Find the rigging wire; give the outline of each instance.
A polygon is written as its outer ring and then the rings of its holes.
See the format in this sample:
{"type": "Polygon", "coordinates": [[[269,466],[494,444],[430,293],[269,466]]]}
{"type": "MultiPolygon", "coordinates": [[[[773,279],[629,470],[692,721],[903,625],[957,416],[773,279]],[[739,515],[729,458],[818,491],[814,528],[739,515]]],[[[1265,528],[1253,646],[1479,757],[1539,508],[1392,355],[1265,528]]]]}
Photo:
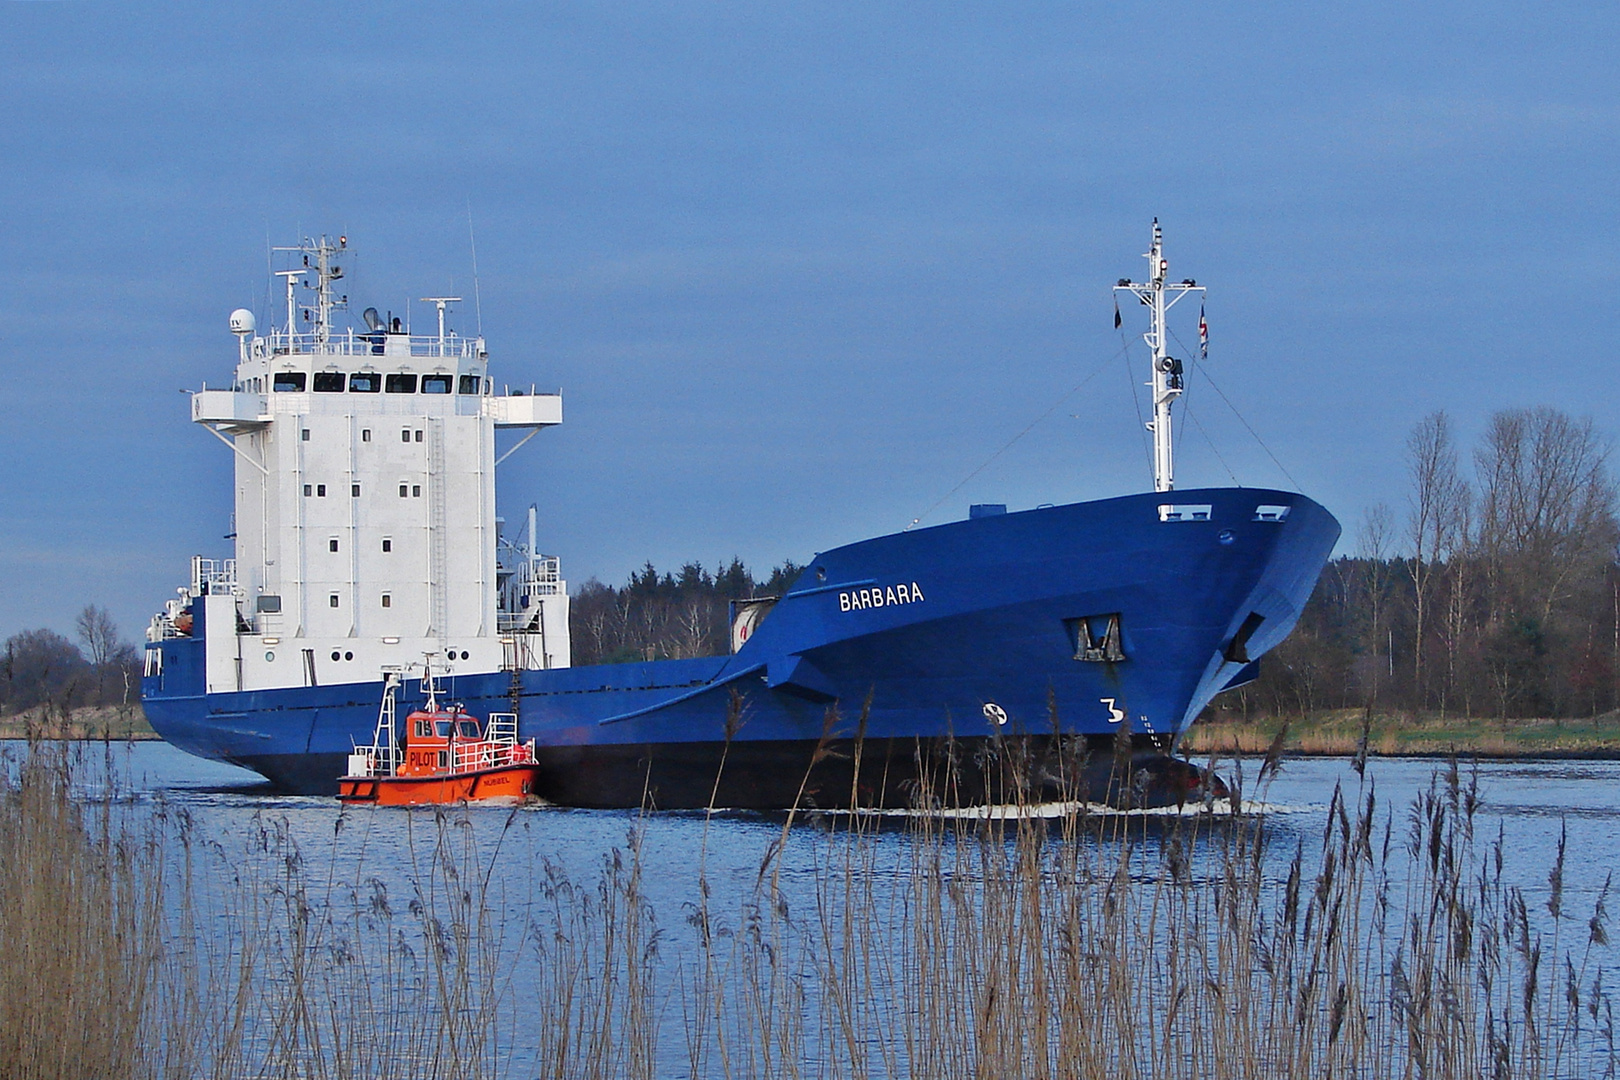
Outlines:
{"type": "Polygon", "coordinates": [[[1227,473],[1236,487],[1243,486],[1229,465],[1219,451],[1204,427],[1190,408],[1189,395],[1183,394],[1183,412],[1199,431],[1215,457],[1227,473]]]}
{"type": "Polygon", "coordinates": [[[1060,396],[1041,414],[922,513],[913,519],[902,531],[908,531],[930,515],[1038,425],[1045,420],[1065,402],[1085,386],[1120,354],[1115,354],[1095,366],[1089,374],[1071,389],[1060,396]]]}
{"type": "Polygon", "coordinates": [[[1145,460],[1151,477],[1154,471],[1154,455],[1147,436],[1148,426],[1141,409],[1137,385],[1132,370],[1129,352],[1132,343],[1121,329],[1120,333],[1122,344],[1120,355],[1124,356],[1124,365],[1138,422],[1138,430],[1142,443],[1145,460]]]}
{"type": "MultiPolygon", "coordinates": [[[[1210,385],[1227,405],[1288,481],[1298,490],[1302,487],[1282,463],[1243,415],[1205,369],[1202,373],[1210,385]]],[[[1190,357],[1191,353],[1172,330],[1171,335],[1179,345],[1190,357]]]]}

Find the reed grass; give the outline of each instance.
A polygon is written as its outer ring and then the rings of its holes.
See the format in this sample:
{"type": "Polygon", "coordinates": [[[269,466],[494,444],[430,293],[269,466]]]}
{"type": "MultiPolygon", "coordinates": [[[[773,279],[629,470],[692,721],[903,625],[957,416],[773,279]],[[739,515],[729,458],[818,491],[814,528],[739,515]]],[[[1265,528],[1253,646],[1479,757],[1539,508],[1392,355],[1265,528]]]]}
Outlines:
{"type": "Polygon", "coordinates": [[[286,820],[264,810],[234,842],[207,834],[180,809],[75,794],[73,753],[38,743],[0,778],[0,1077],[1045,1077],[1049,1078],[1598,1077],[1617,1073],[1612,1003],[1602,965],[1611,963],[1606,884],[1586,911],[1573,909],[1561,842],[1543,890],[1515,885],[1504,836],[1479,835],[1477,778],[1453,763],[1408,807],[1384,807],[1372,779],[1333,794],[1323,831],[1305,839],[1254,814],[1124,815],[1016,804],[1007,813],[797,815],[762,848],[748,883],[713,883],[706,861],[723,824],[708,820],[688,899],[665,928],[644,877],[661,822],[642,816],[582,879],[512,836],[533,814],[409,813],[405,841],[378,842],[378,810],[334,812],[331,841],[298,843],[286,820]],[[494,872],[514,858],[536,860],[521,873],[494,872]],[[405,862],[391,879],[375,870],[405,862]]]}

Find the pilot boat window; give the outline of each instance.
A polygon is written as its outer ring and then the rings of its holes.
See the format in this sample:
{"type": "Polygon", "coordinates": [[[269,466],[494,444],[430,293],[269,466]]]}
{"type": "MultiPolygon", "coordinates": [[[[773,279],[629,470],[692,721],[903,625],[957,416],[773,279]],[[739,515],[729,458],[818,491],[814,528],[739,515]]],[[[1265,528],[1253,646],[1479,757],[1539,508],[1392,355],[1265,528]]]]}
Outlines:
{"type": "Polygon", "coordinates": [[[303,392],[306,384],[306,375],[302,372],[276,372],[273,379],[273,392],[303,392]]]}
{"type": "Polygon", "coordinates": [[[448,738],[450,734],[450,720],[436,720],[434,723],[436,730],[436,735],[441,738],[448,738]]]}
{"type": "Polygon", "coordinates": [[[414,737],[419,738],[427,738],[432,736],[432,730],[431,721],[425,718],[419,718],[415,720],[414,733],[414,737]]]}
{"type": "Polygon", "coordinates": [[[394,373],[386,376],[385,389],[387,393],[416,393],[417,375],[410,373],[394,373]]]}
{"type": "Polygon", "coordinates": [[[345,383],[345,375],[341,372],[315,372],[313,378],[313,391],[319,393],[340,393],[344,391],[345,383]]]}
{"type": "Polygon", "coordinates": [[[381,391],[381,380],[378,372],[357,372],[350,375],[349,380],[349,391],[353,393],[375,393],[381,391]]]}
{"type": "Polygon", "coordinates": [[[459,722],[458,727],[459,737],[466,739],[479,739],[479,734],[478,727],[476,722],[471,720],[464,720],[459,722]]]}
{"type": "Polygon", "coordinates": [[[452,376],[447,374],[424,375],[422,381],[421,392],[425,394],[447,394],[451,393],[452,376]]]}

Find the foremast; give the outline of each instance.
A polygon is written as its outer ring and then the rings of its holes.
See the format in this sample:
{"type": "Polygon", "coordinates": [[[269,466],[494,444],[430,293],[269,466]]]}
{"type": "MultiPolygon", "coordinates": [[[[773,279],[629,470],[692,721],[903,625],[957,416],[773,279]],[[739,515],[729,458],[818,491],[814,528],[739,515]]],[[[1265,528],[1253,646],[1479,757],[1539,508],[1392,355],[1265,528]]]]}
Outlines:
{"type": "Polygon", "coordinates": [[[1114,292],[1129,292],[1150,309],[1150,326],[1143,336],[1151,351],[1151,380],[1147,385],[1152,389],[1152,419],[1145,424],[1153,436],[1153,459],[1155,492],[1169,492],[1174,486],[1173,431],[1171,417],[1172,404],[1184,391],[1183,362],[1169,353],[1165,318],[1169,310],[1191,293],[1203,294],[1205,290],[1190,278],[1176,284],[1168,281],[1168,260],[1164,257],[1160,224],[1156,217],[1153,221],[1150,250],[1145,256],[1149,263],[1148,281],[1142,283],[1120,278],[1114,292]]]}

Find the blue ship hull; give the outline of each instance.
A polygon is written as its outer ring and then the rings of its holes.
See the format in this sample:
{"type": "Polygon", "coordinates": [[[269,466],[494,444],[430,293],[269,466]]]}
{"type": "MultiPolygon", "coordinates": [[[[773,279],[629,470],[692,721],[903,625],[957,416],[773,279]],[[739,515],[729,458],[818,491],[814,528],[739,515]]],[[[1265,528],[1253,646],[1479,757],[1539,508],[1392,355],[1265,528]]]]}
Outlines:
{"type": "MultiPolygon", "coordinates": [[[[536,738],[544,770],[540,796],[567,805],[780,808],[793,805],[903,805],[929,799],[975,802],[1007,796],[1006,783],[1050,785],[1125,742],[1166,752],[1219,691],[1251,679],[1255,662],[1292,630],[1340,533],[1338,522],[1318,504],[1297,494],[1259,489],[1204,489],[1140,495],[980,518],[871,539],[819,554],[737,654],[723,657],[558,669],[455,677],[447,689],[475,715],[518,708],[522,738],[536,738]],[[1161,503],[1209,511],[1162,521],[1161,503]]],[[[191,637],[162,641],[162,674],[142,683],[146,714],[160,735],[188,752],[249,767],[291,791],[333,793],[349,749],[371,739],[382,690],[380,682],[219,694],[204,694],[201,627],[191,637]]]]}

